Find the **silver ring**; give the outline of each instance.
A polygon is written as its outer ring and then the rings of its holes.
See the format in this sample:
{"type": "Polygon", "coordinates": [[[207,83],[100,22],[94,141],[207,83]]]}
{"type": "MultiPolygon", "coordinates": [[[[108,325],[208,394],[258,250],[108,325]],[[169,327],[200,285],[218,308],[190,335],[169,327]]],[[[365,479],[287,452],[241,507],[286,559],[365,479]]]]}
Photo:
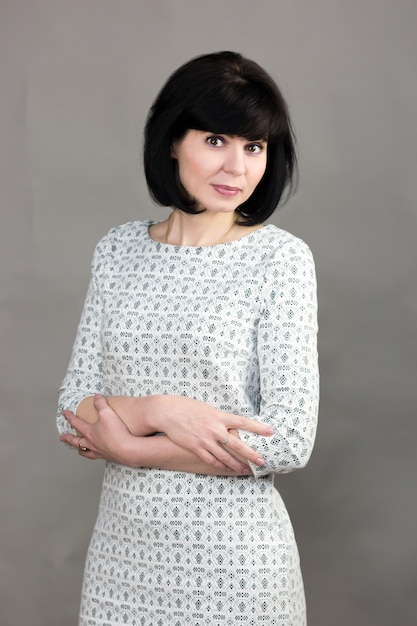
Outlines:
{"type": "Polygon", "coordinates": [[[84,452],[88,451],[88,448],[84,446],[81,446],[80,442],[83,437],[84,436],[80,436],[78,439],[78,447],[80,451],[84,452]]]}
{"type": "Polygon", "coordinates": [[[221,445],[227,445],[228,441],[228,434],[227,432],[223,440],[220,441],[221,445]]]}

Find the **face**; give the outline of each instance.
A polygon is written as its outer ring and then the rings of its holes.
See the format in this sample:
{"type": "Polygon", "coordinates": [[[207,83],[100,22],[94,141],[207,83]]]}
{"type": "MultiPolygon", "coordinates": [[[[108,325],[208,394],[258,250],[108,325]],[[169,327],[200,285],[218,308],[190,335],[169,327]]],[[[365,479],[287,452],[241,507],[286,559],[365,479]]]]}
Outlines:
{"type": "Polygon", "coordinates": [[[173,145],[172,156],[177,160],[180,180],[190,197],[195,199],[199,209],[203,208],[209,211],[232,212],[249,198],[260,181],[266,169],[267,149],[267,142],[263,140],[251,141],[241,137],[226,135],[218,135],[208,132],[196,130],[188,130],[184,137],[173,145]]]}

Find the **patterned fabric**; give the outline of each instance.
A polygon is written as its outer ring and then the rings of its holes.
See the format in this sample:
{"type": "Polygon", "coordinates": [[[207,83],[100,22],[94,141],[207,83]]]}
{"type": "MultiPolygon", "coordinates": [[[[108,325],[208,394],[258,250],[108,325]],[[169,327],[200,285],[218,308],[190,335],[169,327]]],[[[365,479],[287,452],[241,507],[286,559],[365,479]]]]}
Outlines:
{"type": "MultiPolygon", "coordinates": [[[[304,594],[296,544],[287,511],[273,483],[273,474],[301,468],[307,463],[314,442],[318,403],[316,292],[314,267],[310,251],[302,241],[270,224],[233,242],[207,247],[184,247],[154,242],[147,231],[151,222],[133,222],[113,229],[97,246],[94,257],[92,278],[67,373],[61,389],[60,408],[75,410],[82,399],[97,392],[110,395],[174,394],[196,398],[219,408],[269,423],[275,429],[272,438],[241,432],[241,437],[267,460],[262,468],[253,465],[254,476],[224,477],[106,464],[99,514],[87,556],[80,614],[81,626],[179,626],[248,625],[303,626],[305,622],[304,594]]],[[[58,411],[59,432],[70,430],[58,411]]]]}

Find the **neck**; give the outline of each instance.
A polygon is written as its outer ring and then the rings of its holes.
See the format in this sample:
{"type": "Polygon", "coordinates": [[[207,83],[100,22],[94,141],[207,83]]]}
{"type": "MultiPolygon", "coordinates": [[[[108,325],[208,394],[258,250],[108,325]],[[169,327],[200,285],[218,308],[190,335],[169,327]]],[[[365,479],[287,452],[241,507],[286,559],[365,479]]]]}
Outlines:
{"type": "Polygon", "coordinates": [[[216,214],[208,213],[204,213],[196,215],[188,214],[178,210],[174,209],[166,222],[164,241],[166,243],[182,246],[196,246],[194,247],[215,245],[229,241],[235,236],[235,230],[240,228],[235,223],[235,213],[220,213],[216,214]]]}

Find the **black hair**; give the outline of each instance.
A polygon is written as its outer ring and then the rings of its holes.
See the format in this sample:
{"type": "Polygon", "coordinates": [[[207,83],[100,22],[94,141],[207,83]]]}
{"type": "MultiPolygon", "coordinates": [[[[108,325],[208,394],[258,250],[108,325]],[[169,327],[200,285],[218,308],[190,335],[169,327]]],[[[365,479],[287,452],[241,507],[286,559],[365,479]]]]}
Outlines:
{"type": "Polygon", "coordinates": [[[189,213],[198,213],[194,199],[190,199],[179,180],[176,160],[172,156],[172,146],[191,129],[246,138],[250,141],[262,139],[267,140],[267,163],[265,173],[249,199],[235,210],[242,216],[238,223],[249,225],[260,224],[274,212],[284,193],[293,190],[296,170],[295,140],[286,102],[276,84],[266,71],[257,64],[237,53],[225,51],[201,56],[193,59],[182,66],[173,73],[161,90],[150,110],[145,128],[144,159],[145,174],[149,190],[154,199],[163,206],[173,206],[189,213]]]}

